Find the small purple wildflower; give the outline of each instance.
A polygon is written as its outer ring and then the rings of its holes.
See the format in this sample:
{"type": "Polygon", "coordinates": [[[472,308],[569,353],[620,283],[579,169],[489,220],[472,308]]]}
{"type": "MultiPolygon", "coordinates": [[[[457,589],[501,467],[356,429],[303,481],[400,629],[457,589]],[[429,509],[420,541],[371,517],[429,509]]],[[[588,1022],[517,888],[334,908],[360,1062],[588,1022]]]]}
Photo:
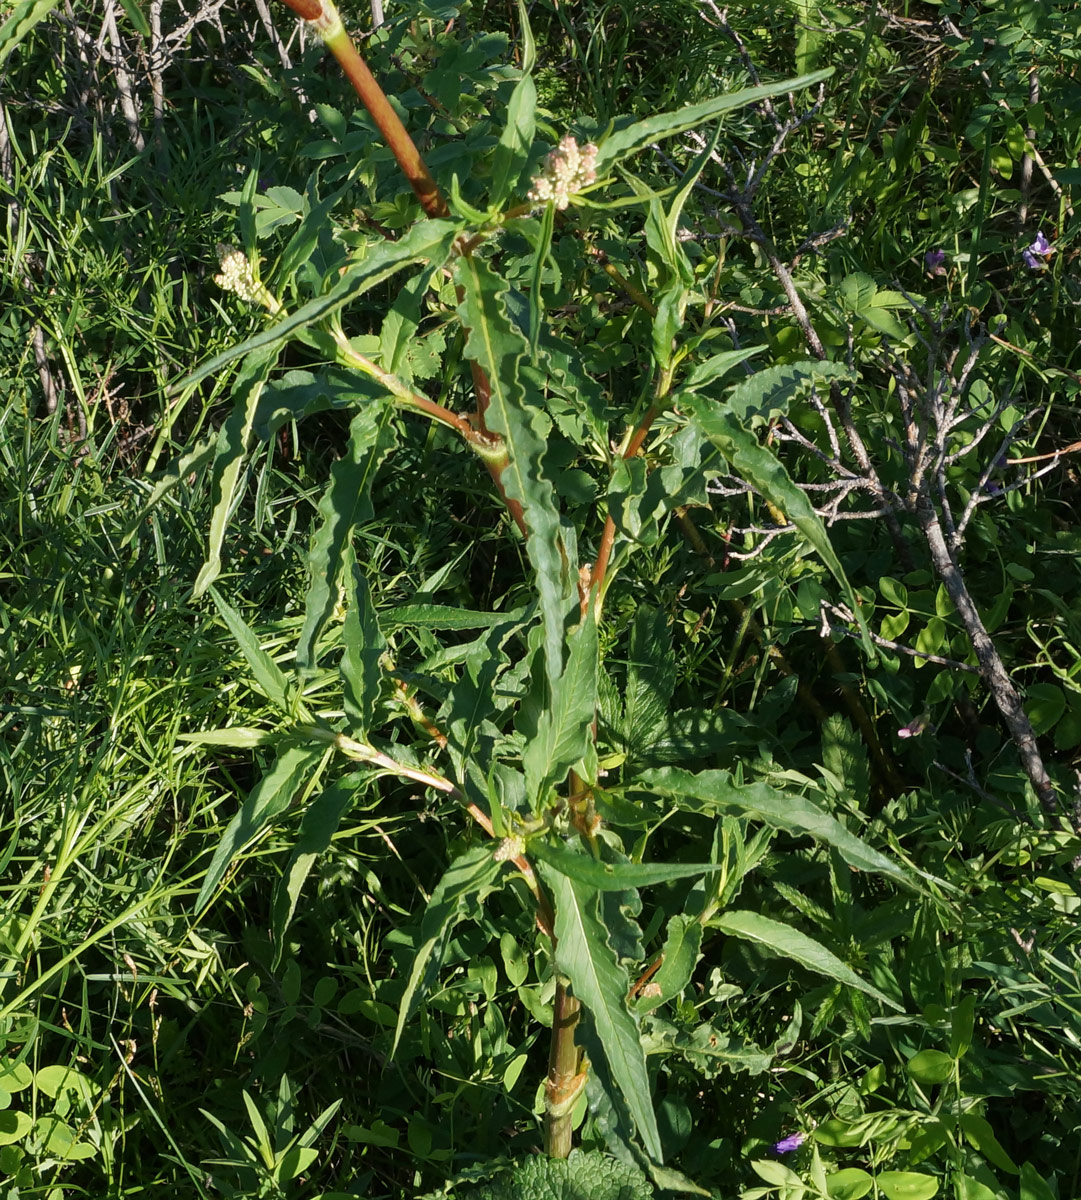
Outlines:
{"type": "Polygon", "coordinates": [[[1024,250],[1022,256],[1025,265],[1029,270],[1040,271],[1046,269],[1046,260],[1052,256],[1054,251],[1041,229],[1031,245],[1024,250]]]}
{"type": "Polygon", "coordinates": [[[933,730],[933,726],[931,726],[928,715],[925,713],[897,731],[897,737],[904,739],[915,737],[928,730],[933,730]]]}
{"type": "Polygon", "coordinates": [[[948,273],[944,264],[946,255],[944,250],[939,249],[926,252],[924,256],[924,263],[926,272],[930,276],[943,276],[948,273]]]}
{"type": "Polygon", "coordinates": [[[773,1150],[775,1154],[784,1154],[793,1152],[799,1149],[807,1136],[799,1131],[782,1139],[773,1145],[773,1150]]]}

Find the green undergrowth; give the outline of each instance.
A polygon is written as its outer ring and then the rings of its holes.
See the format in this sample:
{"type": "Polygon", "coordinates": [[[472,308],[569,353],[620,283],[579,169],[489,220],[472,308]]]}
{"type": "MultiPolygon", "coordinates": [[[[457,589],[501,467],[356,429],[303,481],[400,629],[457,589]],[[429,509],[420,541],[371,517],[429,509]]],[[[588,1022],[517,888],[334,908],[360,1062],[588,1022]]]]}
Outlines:
{"type": "MultiPolygon", "coordinates": [[[[947,472],[957,502],[1000,488],[969,526],[964,575],[1022,697],[1066,813],[1081,745],[1078,488],[1069,448],[1079,440],[1076,233],[1081,117],[1076,4],[748,4],[728,12],[741,52],[710,5],[547,1],[535,5],[537,138],[602,137],[614,118],[639,119],[755,84],[834,67],[821,101],[772,164],[754,213],[767,243],[732,228],[731,180],[697,142],[670,140],[630,161],[624,203],[558,219],[542,274],[552,346],[581,353],[594,391],[559,390],[560,359],[549,357],[547,473],[585,562],[596,554],[598,498],[624,497],[621,554],[597,636],[595,767],[607,865],[676,864],[658,883],[599,894],[594,917],[626,982],[649,1095],[614,1102],[603,1014],[584,1019],[591,1083],[570,1099],[576,1153],[563,1164],[539,1156],[556,982],[552,942],[522,881],[463,890],[434,936],[450,866],[486,862],[491,842],[455,797],[423,781],[447,766],[429,716],[452,727],[473,695],[491,771],[471,778],[471,799],[506,786],[521,759],[531,788],[557,787],[529,757],[540,643],[530,553],[478,459],[452,430],[388,406],[364,518],[313,635],[308,558],[327,478],[346,478],[350,422],[377,392],[335,364],[326,339],[289,342],[256,420],[261,441],[229,484],[193,446],[227,444],[235,373],[227,363],[181,389],[180,378],[266,328],[270,319],[215,285],[217,241],[244,246],[294,310],[320,296],[344,252],[407,236],[418,206],[315,39],[285,69],[251,14],[201,26],[164,76],[169,100],[160,136],[135,152],[121,113],[78,107],[71,16],[44,17],[3,64],[11,148],[0,335],[0,1167],[6,1197],[545,1197],[633,1200],[652,1194],[895,1200],[1069,1200],[1081,1191],[1081,958],[1076,825],[1042,809],[997,712],[973,674],[973,646],[913,527],[892,538],[884,520],[830,524],[837,570],[797,532],[758,542],[786,515],[757,495],[690,488],[692,388],[659,421],[641,462],[661,484],[609,481],[623,414],[649,407],[651,318],[633,295],[657,296],[676,275],[633,192],[670,201],[685,172],[702,170],[678,220],[697,360],[732,354],[724,402],[738,406],[743,372],[775,370],[776,388],[746,422],[802,482],[825,482],[821,455],[774,439],[783,405],[811,438],[827,439],[813,399],[840,378],[886,479],[904,482],[894,352],[926,374],[980,325],[990,332],[969,391],[978,417],[1004,396],[987,447],[1018,427],[990,473],[960,453],[947,472]],[[337,758],[329,741],[362,711],[373,742],[420,779],[337,758]],[[813,365],[768,249],[790,265],[829,359],[813,365]],[[336,193],[333,223],[293,272],[274,273],[316,204],[336,193]],[[869,659],[856,626],[822,637],[822,601],[855,605],[885,644],[869,659]],[[272,816],[237,826],[266,779],[277,780],[272,816]],[[32,342],[38,329],[58,396],[49,413],[32,342]],[[1041,231],[1055,252],[1030,267],[1022,256],[1041,231]],[[655,1152],[642,1153],[645,1108],[655,1113],[655,1152]],[[942,671],[899,646],[961,665],[942,671]]],[[[387,4],[387,28],[360,44],[448,191],[456,172],[469,211],[487,201],[493,154],[525,53],[513,5],[387,4]]],[[[453,285],[438,278],[396,370],[430,400],[464,412],[472,387],[453,285]]],[[[528,343],[534,233],[510,231],[482,263],[472,303],[485,304],[485,270],[508,278],[492,328],[528,343]]],[[[740,180],[768,153],[777,129],[749,105],[727,115],[720,148],[740,180]]],[[[398,275],[359,298],[346,317],[354,351],[379,356],[383,316],[402,302],[398,275]]],[[[561,842],[537,871],[573,902],[561,842]]],[[[771,101],[787,117],[816,104],[815,89],[771,101]]],[[[122,4],[121,33],[136,46],[143,6],[122,4]]]]}

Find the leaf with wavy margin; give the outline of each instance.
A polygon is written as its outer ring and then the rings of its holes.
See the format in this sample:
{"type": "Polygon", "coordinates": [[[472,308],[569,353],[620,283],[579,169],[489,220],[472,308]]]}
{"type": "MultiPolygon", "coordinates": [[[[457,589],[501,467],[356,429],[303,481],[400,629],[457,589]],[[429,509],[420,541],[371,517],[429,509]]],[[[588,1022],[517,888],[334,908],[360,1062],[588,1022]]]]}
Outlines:
{"type": "Polygon", "coordinates": [[[729,935],[756,943],[797,962],[810,970],[865,993],[892,1009],[903,1012],[901,1006],[861,978],[839,958],[819,943],[797,929],[750,911],[736,910],[720,914],[709,919],[708,926],[729,935]]]}
{"type": "Polygon", "coordinates": [[[565,621],[574,592],[569,579],[568,561],[554,487],[543,471],[548,420],[537,398],[526,388],[517,368],[529,349],[526,338],[509,317],[503,297],[508,285],[474,254],[460,259],[454,276],[463,293],[458,313],[467,334],[464,353],[483,370],[489,382],[490,400],[485,417],[489,429],[503,437],[509,460],[500,477],[508,497],[521,503],[529,535],[525,546],[535,574],[544,630],[545,661],[550,684],[561,676],[565,621]]]}
{"type": "Polygon", "coordinates": [[[539,866],[552,895],[555,909],[556,962],[559,969],[570,979],[573,993],[588,1009],[611,1073],[634,1120],[645,1149],[658,1163],[664,1158],[651,1097],[649,1077],[637,1020],[627,1007],[628,977],[608,944],[607,931],[597,916],[598,892],[541,862],[539,866]]]}
{"type": "Polygon", "coordinates": [[[783,512],[812,546],[840,585],[860,628],[864,650],[872,663],[877,660],[859,603],[831,543],[824,525],[805,494],[790,477],[784,465],[769,448],[759,443],[755,434],[744,427],[730,410],[716,401],[689,392],[679,395],[679,406],[689,413],[697,426],[721,453],[738,475],[749,483],[767,500],[783,512]]]}
{"type": "Polygon", "coordinates": [[[434,889],[421,921],[420,940],[400,1004],[391,1053],[391,1058],[395,1054],[403,1031],[421,999],[431,986],[441,965],[450,933],[467,912],[467,907],[478,901],[495,881],[502,864],[495,860],[493,844],[476,847],[462,855],[450,866],[434,889]]]}
{"type": "Polygon", "coordinates": [[[809,87],[833,75],[833,67],[776,83],[756,86],[670,112],[655,115],[615,131],[600,143],[596,164],[598,177],[609,172],[620,160],[645,148],[659,140],[681,134],[704,125],[727,112],[756,103],[764,99],[809,87]]]}
{"type": "Polygon", "coordinates": [[[331,466],[331,478],[318,503],[320,523],[312,537],[309,553],[310,582],[306,598],[305,621],[297,645],[297,664],[303,670],[314,668],[316,642],[337,604],[339,581],[349,540],[355,527],[373,517],[371,489],[378,468],[393,446],[395,437],[390,403],[370,403],[360,410],[351,422],[346,453],[331,466]]]}
{"type": "Polygon", "coordinates": [[[261,393],[277,355],[276,349],[265,347],[249,354],[242,365],[233,387],[234,407],[221,429],[216,442],[212,470],[212,491],[214,502],[209,530],[207,557],[194,585],[191,599],[200,598],[219,575],[221,568],[221,551],[237,486],[251,442],[253,424],[261,393]]]}
{"type": "Polygon", "coordinates": [[[629,791],[644,790],[675,799],[698,801],[697,810],[757,818],[774,828],[795,834],[807,834],[835,848],[849,865],[859,870],[882,874],[915,889],[920,885],[910,870],[875,850],[810,799],[799,795],[783,793],[762,782],[740,784],[725,770],[707,770],[696,774],[673,766],[643,771],[629,786],[629,791]]]}
{"type": "Polygon", "coordinates": [[[332,752],[323,744],[287,745],[279,754],[274,763],[249,794],[227,828],[215,852],[196,901],[196,911],[201,910],[211,897],[235,857],[254,841],[270,822],[288,808],[296,794],[332,752]]]}
{"type": "Polygon", "coordinates": [[[342,277],[326,292],[245,341],[220,353],[203,363],[176,385],[176,391],[188,388],[239,357],[262,348],[278,348],[295,333],[335,313],[347,304],[411,264],[419,261],[441,266],[449,256],[461,226],[451,221],[434,220],[419,223],[398,241],[381,242],[362,262],[347,265],[342,277]]]}

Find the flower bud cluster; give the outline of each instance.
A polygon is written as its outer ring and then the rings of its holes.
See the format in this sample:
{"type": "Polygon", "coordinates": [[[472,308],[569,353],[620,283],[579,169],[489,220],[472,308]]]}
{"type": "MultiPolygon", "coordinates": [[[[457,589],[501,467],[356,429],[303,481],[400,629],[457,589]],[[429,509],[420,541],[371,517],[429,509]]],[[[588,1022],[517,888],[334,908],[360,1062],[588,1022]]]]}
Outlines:
{"type": "Polygon", "coordinates": [[[220,242],[216,247],[221,269],[221,273],[214,277],[214,282],[222,289],[233,293],[249,303],[258,303],[273,313],[279,312],[281,306],[279,302],[264,285],[256,280],[250,261],[244,253],[237,248],[220,242]]]}
{"type": "Polygon", "coordinates": [[[524,839],[516,834],[502,839],[494,852],[494,860],[499,863],[513,860],[524,854],[526,848],[524,839]]]}
{"type": "Polygon", "coordinates": [[[533,179],[527,198],[538,204],[553,202],[559,210],[567,209],[571,195],[594,183],[596,179],[595,165],[598,152],[598,147],[590,142],[580,147],[573,136],[568,134],[560,142],[557,148],[547,155],[542,172],[533,179]]]}

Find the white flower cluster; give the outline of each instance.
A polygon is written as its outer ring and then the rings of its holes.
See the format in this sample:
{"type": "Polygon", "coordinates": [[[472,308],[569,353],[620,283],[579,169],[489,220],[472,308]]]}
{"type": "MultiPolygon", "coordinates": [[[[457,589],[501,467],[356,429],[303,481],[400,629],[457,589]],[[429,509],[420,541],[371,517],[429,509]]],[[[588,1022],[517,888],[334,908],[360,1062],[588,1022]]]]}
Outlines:
{"type": "Polygon", "coordinates": [[[598,152],[598,147],[590,142],[580,147],[573,136],[568,134],[560,142],[557,148],[547,155],[543,171],[533,179],[527,198],[538,204],[553,202],[559,210],[567,209],[571,195],[594,183],[596,179],[595,165],[598,152]]]}
{"type": "Polygon", "coordinates": [[[526,848],[524,839],[516,834],[502,839],[494,853],[494,860],[499,863],[513,860],[524,854],[526,848]]]}
{"type": "Polygon", "coordinates": [[[280,310],[281,305],[265,286],[256,280],[250,261],[242,251],[225,243],[218,243],[216,249],[222,272],[214,277],[214,282],[222,289],[233,293],[247,302],[261,304],[273,314],[280,310]]]}

